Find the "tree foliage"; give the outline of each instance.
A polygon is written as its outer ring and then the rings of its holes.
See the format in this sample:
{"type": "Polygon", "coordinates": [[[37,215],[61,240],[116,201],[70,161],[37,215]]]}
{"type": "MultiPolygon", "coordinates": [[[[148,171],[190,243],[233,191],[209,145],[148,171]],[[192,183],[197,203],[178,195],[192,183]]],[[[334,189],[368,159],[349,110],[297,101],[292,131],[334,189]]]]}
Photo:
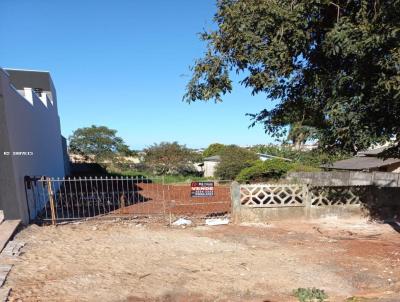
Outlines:
{"type": "Polygon", "coordinates": [[[241,170],[252,165],[254,161],[258,160],[258,156],[253,152],[240,147],[233,145],[223,147],[222,154],[218,154],[221,156],[221,160],[218,164],[216,168],[215,174],[218,178],[226,180],[234,180],[241,170]]]}
{"type": "Polygon", "coordinates": [[[118,159],[118,157],[130,155],[133,153],[124,142],[122,138],[116,135],[117,131],[106,127],[107,126],[98,126],[92,125],[91,127],[77,128],[69,138],[69,148],[70,152],[81,155],[87,158],[93,158],[95,162],[100,163],[107,161],[114,161],[118,159]]]}
{"type": "Polygon", "coordinates": [[[322,165],[331,163],[335,161],[345,159],[351,157],[350,153],[342,152],[327,152],[319,149],[315,149],[310,151],[303,151],[295,150],[288,146],[261,145],[256,145],[251,148],[254,152],[267,154],[271,155],[285,158],[290,159],[294,162],[307,166],[310,166],[318,168],[322,165]]]}
{"type": "Polygon", "coordinates": [[[193,164],[199,156],[183,145],[180,145],[176,142],[168,143],[170,142],[161,142],[161,143],[152,145],[144,150],[145,154],[144,159],[144,163],[151,172],[157,175],[164,175],[168,174],[172,175],[183,174],[181,175],[196,173],[193,164]]]}
{"type": "Polygon", "coordinates": [[[266,132],[279,138],[286,134],[287,126],[295,123],[316,129],[320,145],[327,149],[337,148],[353,152],[368,147],[373,143],[381,143],[397,136],[397,144],[400,138],[400,0],[262,0],[218,0],[214,19],[217,29],[202,33],[201,38],[207,42],[207,50],[203,58],[197,60],[192,69],[194,74],[188,84],[184,99],[188,102],[199,100],[210,100],[221,101],[224,94],[232,91],[231,73],[235,72],[242,76],[241,84],[251,89],[253,94],[263,93],[276,104],[272,109],[266,109],[251,115],[254,123],[263,123],[266,132]]]}
{"type": "Polygon", "coordinates": [[[292,123],[289,130],[288,135],[288,140],[292,141],[295,150],[301,150],[301,148],[308,140],[316,138],[316,131],[315,127],[305,126],[300,123],[292,123]]]}
{"type": "Polygon", "coordinates": [[[203,157],[208,157],[218,155],[220,155],[225,147],[225,145],[218,143],[212,143],[214,144],[210,144],[203,152],[203,157]]]}
{"type": "Polygon", "coordinates": [[[264,161],[258,161],[249,167],[245,168],[240,172],[236,178],[237,181],[242,182],[255,182],[272,181],[270,180],[276,181],[285,176],[289,172],[312,172],[319,171],[319,169],[311,166],[303,165],[299,163],[295,162],[291,162],[280,159],[271,159],[264,161]]]}

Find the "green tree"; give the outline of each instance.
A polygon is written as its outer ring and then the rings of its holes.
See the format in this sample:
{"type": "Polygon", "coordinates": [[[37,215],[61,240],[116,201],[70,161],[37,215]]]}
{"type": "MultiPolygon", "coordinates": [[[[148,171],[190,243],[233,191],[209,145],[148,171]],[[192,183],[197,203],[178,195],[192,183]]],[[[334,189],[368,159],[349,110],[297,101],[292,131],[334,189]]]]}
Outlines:
{"type": "Polygon", "coordinates": [[[288,138],[293,144],[294,149],[297,150],[301,150],[301,147],[309,140],[315,138],[316,132],[315,128],[309,126],[305,126],[303,125],[299,122],[290,125],[290,129],[288,134],[288,138]]]}
{"type": "Polygon", "coordinates": [[[352,152],[368,147],[373,143],[380,143],[396,137],[396,144],[400,144],[400,0],[354,0],[218,0],[214,19],[217,29],[202,33],[201,38],[207,42],[207,50],[203,58],[197,60],[192,69],[193,75],[187,86],[184,100],[191,102],[198,100],[210,100],[221,101],[224,94],[232,92],[231,72],[242,75],[241,84],[251,89],[253,94],[265,93],[268,99],[274,102],[273,107],[251,115],[253,124],[262,122],[267,132],[279,138],[285,137],[289,125],[300,122],[302,126],[315,127],[321,147],[331,150],[335,148],[352,152]]]}
{"type": "Polygon", "coordinates": [[[198,160],[198,155],[189,149],[184,145],[180,145],[176,142],[168,143],[170,142],[161,142],[161,143],[152,145],[144,150],[145,154],[144,159],[144,163],[151,172],[159,175],[172,174],[170,175],[184,174],[192,174],[196,172],[194,168],[193,163],[198,160]]]}
{"type": "Polygon", "coordinates": [[[77,128],[69,138],[69,151],[73,153],[81,155],[87,158],[92,158],[95,162],[100,163],[107,161],[117,161],[120,156],[132,155],[132,152],[124,142],[122,138],[116,135],[117,131],[106,127],[107,126],[98,126],[92,125],[91,127],[77,128]]]}
{"type": "Polygon", "coordinates": [[[216,168],[215,174],[218,178],[226,180],[231,180],[235,179],[242,169],[249,167],[256,161],[259,159],[256,153],[234,145],[225,146],[225,147],[220,155],[221,156],[221,160],[216,168]]]}
{"type": "Polygon", "coordinates": [[[203,156],[206,157],[208,157],[218,155],[220,155],[225,147],[225,145],[218,143],[212,143],[214,144],[210,144],[203,152],[203,156]]]}

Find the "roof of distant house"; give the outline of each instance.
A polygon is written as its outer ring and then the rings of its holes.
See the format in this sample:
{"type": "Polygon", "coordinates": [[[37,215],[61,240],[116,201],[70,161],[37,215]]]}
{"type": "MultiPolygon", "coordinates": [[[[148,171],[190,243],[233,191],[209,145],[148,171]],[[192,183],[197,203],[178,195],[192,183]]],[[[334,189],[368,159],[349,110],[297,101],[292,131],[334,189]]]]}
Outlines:
{"type": "Polygon", "coordinates": [[[378,155],[384,151],[388,148],[386,145],[385,147],[375,148],[377,149],[367,150],[361,151],[357,153],[357,156],[373,156],[378,155]]]}
{"type": "Polygon", "coordinates": [[[261,157],[272,159],[280,159],[286,161],[293,161],[290,159],[286,158],[272,155],[268,154],[261,153],[257,153],[258,156],[261,157]]]}
{"type": "Polygon", "coordinates": [[[205,158],[204,157],[204,161],[206,161],[219,162],[221,160],[221,156],[219,155],[214,155],[216,156],[212,156],[205,158]]]}
{"type": "MultiPolygon", "coordinates": [[[[287,161],[291,161],[293,160],[281,157],[270,155],[269,154],[257,153],[257,154],[261,159],[261,157],[271,159],[279,159],[287,161]]],[[[216,156],[212,156],[205,158],[204,157],[204,161],[218,162],[221,161],[221,156],[219,155],[214,155],[216,156]]]]}
{"type": "Polygon", "coordinates": [[[337,161],[331,164],[321,166],[324,168],[342,170],[367,170],[375,168],[378,168],[386,166],[397,163],[400,163],[400,159],[392,158],[384,159],[376,157],[370,156],[356,156],[349,159],[337,161]]]}

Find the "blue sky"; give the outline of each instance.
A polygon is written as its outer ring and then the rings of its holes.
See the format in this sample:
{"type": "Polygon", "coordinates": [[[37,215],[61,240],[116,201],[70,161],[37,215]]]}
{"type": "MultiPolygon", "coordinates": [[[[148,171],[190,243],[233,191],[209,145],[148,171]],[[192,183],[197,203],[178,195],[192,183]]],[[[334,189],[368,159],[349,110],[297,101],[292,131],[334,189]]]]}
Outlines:
{"type": "Polygon", "coordinates": [[[131,1],[127,0],[106,1],[92,0],[43,0],[39,1],[25,0],[0,0],[0,35],[2,39],[0,50],[0,67],[47,70],[51,72],[57,91],[59,112],[63,134],[68,137],[74,129],[94,124],[107,126],[118,130],[118,134],[134,149],[140,149],[156,142],[167,141],[177,141],[190,147],[204,147],[213,142],[230,143],[242,145],[274,142],[264,132],[261,125],[248,129],[250,121],[245,113],[254,113],[269,105],[264,95],[251,96],[250,91],[236,84],[233,94],[224,97],[224,102],[219,104],[198,102],[190,105],[182,101],[186,83],[189,79],[189,67],[205,51],[205,44],[198,39],[197,32],[213,27],[212,18],[216,9],[214,0],[131,1]]]}

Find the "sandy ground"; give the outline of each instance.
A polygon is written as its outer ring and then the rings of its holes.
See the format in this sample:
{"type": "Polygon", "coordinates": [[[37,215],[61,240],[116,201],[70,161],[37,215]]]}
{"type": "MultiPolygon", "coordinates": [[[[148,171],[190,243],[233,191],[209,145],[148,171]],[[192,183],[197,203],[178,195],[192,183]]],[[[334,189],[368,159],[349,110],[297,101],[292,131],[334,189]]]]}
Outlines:
{"type": "Polygon", "coordinates": [[[327,219],[310,223],[278,223],[270,225],[251,225],[201,226],[172,228],[162,224],[133,221],[89,221],[78,224],[40,227],[32,224],[17,235],[16,240],[26,241],[24,252],[13,268],[5,284],[12,289],[9,301],[238,301],[297,301],[292,295],[293,290],[300,287],[316,287],[325,290],[330,297],[329,301],[343,301],[347,298],[357,296],[366,298],[352,301],[400,301],[400,235],[388,225],[368,223],[360,220],[344,221],[327,219]]]}

